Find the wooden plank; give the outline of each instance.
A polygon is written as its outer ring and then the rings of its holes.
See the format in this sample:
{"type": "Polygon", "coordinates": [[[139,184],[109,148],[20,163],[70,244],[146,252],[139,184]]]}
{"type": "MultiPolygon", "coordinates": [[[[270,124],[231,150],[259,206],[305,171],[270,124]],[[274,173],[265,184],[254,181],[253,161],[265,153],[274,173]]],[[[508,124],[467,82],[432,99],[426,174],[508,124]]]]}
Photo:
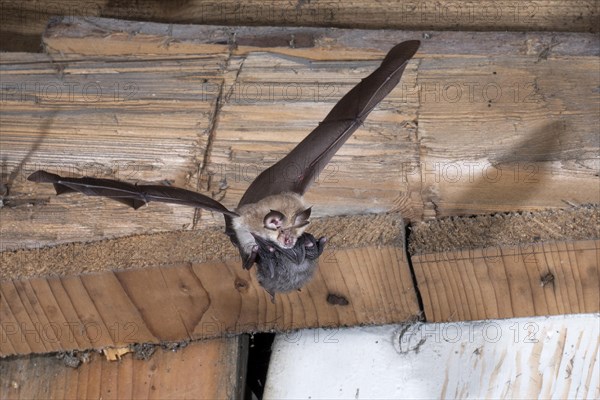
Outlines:
{"type": "Polygon", "coordinates": [[[0,398],[5,399],[38,399],[47,398],[60,399],[83,398],[121,399],[126,398],[173,399],[193,398],[198,399],[214,399],[218,398],[239,399],[243,398],[245,367],[245,353],[247,349],[243,343],[248,341],[243,337],[233,337],[191,343],[175,351],[158,347],[149,359],[139,359],[133,354],[127,354],[119,361],[109,361],[103,356],[94,352],[88,353],[89,361],[81,364],[78,368],[70,368],[54,355],[32,356],[0,360],[0,398]]]}
{"type": "Polygon", "coordinates": [[[32,184],[25,179],[33,170],[46,169],[67,175],[112,177],[126,180],[164,182],[197,190],[197,181],[190,178],[204,157],[211,114],[216,102],[216,94],[206,92],[207,85],[220,85],[220,56],[199,57],[195,60],[166,60],[150,63],[114,62],[78,62],[59,66],[41,54],[36,61],[20,64],[3,65],[2,76],[3,94],[0,121],[3,127],[0,143],[3,152],[1,173],[3,183],[9,183],[9,198],[5,198],[2,210],[1,245],[2,250],[21,245],[36,247],[47,244],[135,233],[141,225],[148,232],[179,229],[191,223],[195,210],[186,207],[152,206],[152,218],[144,212],[134,213],[115,202],[81,197],[74,199],[56,197],[51,186],[32,184]],[[30,204],[45,204],[45,213],[31,213],[30,204]]]}
{"type": "Polygon", "coordinates": [[[600,397],[600,340],[600,314],[581,314],[448,323],[421,323],[335,329],[302,330],[291,335],[279,334],[275,339],[263,398],[323,398],[346,399],[356,398],[401,399],[491,398],[495,399],[534,398],[594,399],[600,397]]]}
{"type": "MultiPolygon", "coordinates": [[[[110,100],[106,109],[75,102],[68,107],[48,110],[27,102],[7,101],[2,113],[5,179],[16,173],[17,180],[1,210],[3,221],[0,248],[34,247],[78,240],[90,241],[112,236],[222,224],[221,216],[203,213],[200,219],[184,207],[157,205],[135,212],[102,200],[79,197],[53,198],[50,190],[23,180],[36,166],[59,167],[64,171],[149,181],[166,180],[211,194],[232,208],[257,172],[282,156],[312,129],[341,95],[377,64],[387,49],[400,40],[422,36],[422,32],[375,32],[319,29],[221,28],[211,33],[208,27],[178,27],[170,37],[165,26],[99,19],[77,20],[52,26],[47,35],[53,60],[61,59],[70,80],[93,67],[98,79],[115,67],[134,76],[145,89],[144,101],[125,105],[127,127],[123,130],[112,120],[120,103],[110,100]],[[122,49],[112,61],[82,61],[76,50],[105,57],[107,49],[122,49]],[[153,124],[170,133],[142,141],[153,124]],[[286,38],[303,34],[311,39],[294,48],[286,38]],[[23,124],[23,108],[39,116],[36,123],[23,124]],[[189,89],[189,82],[207,78],[206,86],[189,89]],[[238,38],[236,50],[230,50],[226,39],[232,35],[238,38]],[[170,38],[182,46],[163,46],[170,38]],[[45,129],[53,133],[37,144],[45,129]],[[207,139],[211,138],[211,153],[205,155],[207,139]],[[104,150],[90,150],[89,140],[104,150]],[[75,119],[71,113],[82,113],[87,119],[75,119]],[[156,49],[166,49],[157,62],[156,49]],[[169,156],[163,149],[174,150],[176,157],[169,156]],[[187,115],[182,127],[180,112],[187,115]],[[214,55],[198,57],[198,51],[214,55]],[[158,122],[155,113],[164,109],[158,122]],[[165,73],[173,78],[163,83],[165,73]]],[[[316,205],[315,215],[400,211],[411,221],[436,216],[557,207],[570,203],[600,202],[595,171],[598,122],[598,91],[579,92],[576,88],[599,84],[595,68],[599,50],[593,34],[434,33],[408,68],[402,83],[343,148],[307,198],[316,205]],[[488,107],[481,92],[486,85],[490,91],[499,86],[506,95],[488,107]],[[460,88],[462,96],[455,102],[448,91],[460,88]],[[525,101],[535,86],[534,102],[525,101]],[[478,89],[472,102],[469,87],[478,89]],[[522,89],[514,103],[514,88],[522,89]],[[496,179],[499,168],[506,172],[496,179]]],[[[58,68],[46,58],[37,63],[26,57],[28,63],[19,65],[13,57],[3,64],[7,81],[19,87],[27,75],[37,73],[42,82],[57,82],[58,68]]]]}
{"type": "Polygon", "coordinates": [[[438,322],[472,320],[579,313],[592,313],[600,311],[600,269],[599,265],[600,240],[569,241],[525,243],[520,245],[491,247],[480,249],[449,251],[413,255],[411,258],[427,321],[438,322]]]}
{"type": "Polygon", "coordinates": [[[269,295],[259,286],[253,271],[241,270],[238,259],[165,267],[102,272],[78,276],[0,281],[2,337],[0,341],[0,356],[20,354],[118,346],[134,343],[156,343],[214,337],[245,332],[298,329],[307,327],[376,324],[404,321],[416,317],[420,312],[409,268],[402,248],[384,245],[370,247],[338,249],[329,248],[322,257],[315,278],[300,291],[276,296],[276,303],[272,305],[269,295]],[[347,299],[348,305],[330,304],[327,297],[332,294],[347,299]],[[49,287],[63,287],[68,296],[48,290],[28,290],[27,287],[42,288],[49,287]],[[34,311],[42,304],[46,313],[34,311]]]}
{"type": "Polygon", "coordinates": [[[597,57],[586,57],[569,60],[558,57],[550,59],[528,56],[497,57],[490,55],[484,62],[468,56],[453,58],[436,57],[420,64],[417,84],[421,101],[419,110],[420,172],[426,216],[466,215],[557,207],[566,204],[600,203],[600,192],[595,190],[600,182],[597,173],[600,121],[599,94],[580,89],[600,85],[600,77],[593,71],[598,65],[597,57]],[[594,191],[581,190],[594,187],[594,191]]]}
{"type": "Polygon", "coordinates": [[[442,0],[434,2],[417,2],[409,0],[390,0],[368,3],[357,0],[341,2],[326,0],[314,0],[302,3],[247,1],[241,4],[236,0],[215,1],[211,0],[195,0],[176,7],[166,3],[148,0],[132,4],[116,3],[103,0],[93,0],[83,3],[72,0],[64,0],[59,3],[45,0],[32,3],[6,0],[2,3],[2,23],[0,33],[3,51],[39,51],[40,37],[45,28],[47,19],[53,16],[65,16],[72,19],[78,16],[100,16],[142,21],[161,21],[167,23],[282,26],[328,26],[370,29],[391,29],[497,31],[513,30],[522,31],[573,31],[584,32],[597,31],[598,8],[596,2],[583,0],[565,2],[556,0],[541,0],[534,2],[519,2],[486,0],[474,3],[460,3],[449,0],[442,0]]]}
{"type": "Polygon", "coordinates": [[[480,32],[448,31],[434,32],[418,30],[377,30],[258,26],[186,25],[168,25],[150,22],[140,22],[103,18],[75,18],[57,18],[48,25],[43,38],[45,51],[55,60],[72,59],[82,55],[93,58],[110,56],[151,57],[163,57],[167,55],[190,57],[200,54],[212,54],[229,53],[236,55],[245,55],[251,52],[261,51],[313,60],[380,60],[382,55],[393,45],[405,40],[421,39],[423,43],[419,51],[422,57],[426,54],[455,56],[459,54],[487,56],[492,55],[535,55],[545,59],[556,55],[597,55],[598,49],[594,34],[589,33],[493,32],[480,32]]]}
{"type": "MultiPolygon", "coordinates": [[[[50,117],[40,119],[40,126],[30,125],[31,132],[24,133],[21,120],[11,117],[9,111],[24,106],[19,100],[26,94],[14,93],[7,98],[6,117],[1,121],[8,135],[3,136],[3,148],[8,149],[3,175],[10,180],[10,194],[3,209],[4,231],[0,245],[3,250],[24,247],[34,247],[78,240],[91,240],[137,232],[149,232],[194,226],[200,222],[188,208],[162,205],[160,209],[134,213],[124,207],[95,199],[81,199],[75,204],[67,198],[53,198],[49,187],[43,188],[41,198],[36,198],[38,186],[24,180],[27,174],[38,168],[61,169],[67,173],[122,177],[131,180],[159,181],[165,179],[174,184],[194,189],[194,185],[222,200],[228,207],[234,207],[252,178],[263,168],[286,152],[314,127],[325,109],[331,107],[356,81],[355,74],[340,79],[340,74],[349,74],[354,65],[325,64],[317,70],[299,59],[291,64],[309,76],[296,77],[294,83],[286,82],[294,77],[285,73],[266,86],[275,90],[274,95],[249,101],[258,104],[258,110],[271,110],[273,103],[283,100],[292,106],[291,114],[270,113],[265,120],[255,120],[248,139],[238,140],[240,121],[245,121],[241,131],[250,129],[252,121],[249,117],[258,111],[252,103],[247,107],[243,88],[264,86],[264,82],[254,80],[253,74],[264,74],[264,67],[280,69],[282,60],[258,58],[251,60],[232,58],[218,68],[214,65],[226,55],[222,54],[205,59],[209,72],[202,74],[209,81],[190,92],[180,86],[183,78],[188,85],[197,60],[163,59],[164,71],[155,73],[175,74],[174,82],[165,81],[162,90],[168,92],[167,85],[174,86],[173,93],[151,93],[172,105],[174,97],[196,98],[207,111],[199,113],[189,104],[179,101],[175,104],[198,116],[196,123],[204,131],[199,143],[187,149],[193,155],[173,162],[171,153],[156,150],[153,146],[131,148],[130,144],[148,133],[149,120],[135,121],[117,135],[98,135],[90,121],[97,119],[106,122],[106,110],[95,108],[80,109],[74,104],[75,112],[89,114],[87,119],[69,122],[77,125],[75,131],[64,136],[60,123],[54,132],[44,135],[44,131],[56,125],[50,117]],[[52,154],[64,154],[64,139],[75,142],[71,145],[78,149],[89,136],[104,149],[71,153],[70,157],[53,159],[52,154]],[[305,114],[310,117],[295,123],[294,134],[289,136],[273,136],[273,124],[282,125],[278,119],[305,114]],[[225,130],[222,141],[214,142],[215,156],[204,157],[205,146],[213,132],[214,120],[225,130]],[[226,107],[220,108],[218,120],[210,110],[222,90],[226,107]],[[315,83],[321,73],[329,76],[324,95],[315,83]],[[266,127],[271,128],[270,136],[262,136],[257,148],[253,135],[266,127]],[[47,203],[46,213],[31,213],[31,203],[47,203]],[[289,85],[301,95],[287,100],[282,98],[289,85]],[[338,92],[334,82],[341,79],[352,79],[338,92]],[[98,213],[80,213],[92,204],[96,204],[98,213]],[[249,66],[250,75],[240,73],[244,62],[249,66]],[[170,71],[171,62],[181,66],[177,71],[170,71]],[[123,166],[121,157],[133,159],[123,166]],[[146,229],[143,221],[154,220],[146,229]],[[131,221],[125,217],[128,213],[135,217],[131,221]],[[261,158],[262,151],[271,153],[261,158]],[[215,80],[216,73],[223,81],[215,80]],[[156,220],[150,216],[158,212],[156,220]]],[[[407,138],[395,139],[394,126],[414,117],[414,104],[408,114],[396,114],[386,100],[385,107],[373,113],[373,125],[362,131],[360,143],[332,163],[322,186],[308,201],[324,204],[323,209],[315,209],[315,216],[334,213],[339,214],[361,211],[379,212],[394,209],[403,209],[408,214],[419,207],[419,184],[409,189],[400,174],[400,159],[412,159],[417,153],[414,145],[405,146],[407,138]],[[365,146],[371,147],[368,158],[361,155],[365,146]],[[356,179],[366,171],[372,172],[367,179],[356,179]],[[343,159],[348,167],[341,168],[336,165],[343,159]],[[357,184],[365,186],[360,192],[355,189],[357,184]]],[[[97,64],[70,60],[62,71],[69,74],[85,68],[130,69],[141,71],[137,78],[142,81],[145,67],[156,71],[156,60],[134,61],[127,57],[109,65],[104,61],[97,64]]],[[[24,70],[17,64],[3,64],[8,73],[7,85],[21,87],[20,79],[34,70],[49,68],[29,61],[24,70]]],[[[168,137],[154,137],[151,144],[170,150],[175,144],[168,137]]],[[[180,123],[181,115],[161,114],[160,126],[180,123]]],[[[202,225],[223,224],[220,216],[203,213],[202,225]]],[[[138,103],[134,101],[135,112],[148,117],[157,113],[153,106],[141,112],[138,103]]],[[[200,135],[195,129],[178,133],[195,140],[200,135]]],[[[111,121],[104,128],[111,131],[119,128],[111,121]]],[[[365,76],[378,61],[365,65],[365,76]]],[[[107,40],[91,47],[97,49],[105,46],[111,41],[107,40]]],[[[111,108],[112,117],[119,118],[119,112],[111,108]]],[[[56,118],[63,118],[63,111],[59,109],[56,118]]],[[[147,79],[161,80],[151,74],[147,79]]],[[[192,143],[182,141],[181,146],[192,143]]],[[[398,93],[391,100],[398,100],[398,93]]]]}

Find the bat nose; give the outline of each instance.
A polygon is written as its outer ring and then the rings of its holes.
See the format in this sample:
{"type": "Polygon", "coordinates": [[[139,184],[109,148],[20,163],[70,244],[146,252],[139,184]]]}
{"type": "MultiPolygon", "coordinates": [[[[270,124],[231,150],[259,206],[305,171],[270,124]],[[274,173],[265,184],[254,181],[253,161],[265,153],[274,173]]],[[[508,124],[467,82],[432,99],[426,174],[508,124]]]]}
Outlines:
{"type": "Polygon", "coordinates": [[[288,230],[285,230],[281,231],[279,239],[283,246],[284,246],[289,248],[294,246],[296,239],[292,233],[288,230]]]}

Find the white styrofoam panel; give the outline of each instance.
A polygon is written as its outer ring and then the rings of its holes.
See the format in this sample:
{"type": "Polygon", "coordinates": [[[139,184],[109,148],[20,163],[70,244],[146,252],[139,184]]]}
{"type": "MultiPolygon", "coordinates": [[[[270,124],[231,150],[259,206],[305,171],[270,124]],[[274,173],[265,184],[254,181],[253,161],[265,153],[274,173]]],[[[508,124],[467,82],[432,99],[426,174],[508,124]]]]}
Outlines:
{"type": "Polygon", "coordinates": [[[410,399],[455,398],[553,398],[561,399],[600,398],[600,314],[581,314],[574,315],[450,323],[391,325],[372,327],[358,327],[329,330],[321,329],[303,330],[277,335],[273,347],[264,397],[268,399],[410,399]]]}

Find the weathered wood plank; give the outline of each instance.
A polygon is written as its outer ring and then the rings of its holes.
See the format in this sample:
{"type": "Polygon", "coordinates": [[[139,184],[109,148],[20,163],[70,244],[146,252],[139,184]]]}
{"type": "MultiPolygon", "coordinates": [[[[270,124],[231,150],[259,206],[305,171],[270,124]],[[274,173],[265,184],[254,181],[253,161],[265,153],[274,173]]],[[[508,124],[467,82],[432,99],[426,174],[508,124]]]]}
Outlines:
{"type": "Polygon", "coordinates": [[[569,60],[559,57],[550,59],[516,55],[509,57],[488,57],[484,60],[463,56],[454,58],[436,57],[420,64],[417,85],[421,99],[419,110],[420,172],[426,215],[433,216],[488,213],[502,211],[528,210],[572,204],[600,203],[600,192],[581,190],[599,186],[598,170],[600,139],[596,132],[600,131],[599,93],[592,88],[600,86],[600,77],[593,71],[598,65],[597,57],[579,57],[569,60]]]}
{"type": "Polygon", "coordinates": [[[70,368],[54,355],[38,355],[0,360],[0,398],[5,399],[72,399],[76,398],[95,399],[113,399],[136,398],[161,399],[239,399],[243,398],[244,353],[248,349],[242,345],[244,337],[233,337],[191,343],[175,352],[158,347],[149,359],[140,359],[132,354],[125,355],[117,362],[108,360],[100,354],[88,353],[89,361],[81,364],[78,368],[70,368]]]}
{"type": "Polygon", "coordinates": [[[493,55],[534,55],[544,57],[560,55],[598,55],[598,47],[594,34],[587,33],[495,32],[475,32],[453,31],[431,32],[419,30],[381,30],[244,26],[194,25],[173,25],[102,18],[75,18],[57,18],[48,25],[43,38],[45,51],[56,60],[69,59],[84,55],[88,57],[125,56],[131,57],[177,55],[181,57],[189,57],[201,54],[218,54],[230,52],[236,55],[244,55],[250,52],[262,51],[314,60],[347,60],[378,59],[393,45],[405,40],[423,39],[420,55],[449,55],[463,54],[484,56],[493,55]]]}
{"type": "Polygon", "coordinates": [[[600,312],[600,267],[598,261],[600,250],[600,240],[526,243],[515,246],[502,246],[477,249],[418,254],[411,257],[427,321],[434,322],[473,320],[580,313],[600,312]]]}
{"type": "MultiPolygon", "coordinates": [[[[142,100],[124,105],[113,100],[104,108],[78,102],[44,105],[11,100],[2,108],[4,177],[19,176],[6,202],[19,207],[2,207],[1,249],[35,246],[221,223],[221,216],[202,214],[200,220],[184,207],[157,205],[135,212],[106,201],[81,197],[52,198],[50,189],[22,181],[28,170],[16,166],[64,166],[63,171],[155,181],[167,180],[214,195],[232,208],[257,172],[282,156],[310,131],[341,95],[376,65],[387,49],[400,40],[422,36],[420,32],[374,32],[318,29],[228,28],[212,31],[205,27],[176,27],[171,34],[162,24],[145,24],[99,19],[53,25],[47,36],[54,60],[75,51],[105,56],[115,43],[128,44],[113,61],[83,61],[77,53],[57,64],[49,62],[18,64],[13,57],[3,63],[3,77],[17,88],[30,73],[49,83],[73,78],[83,87],[86,71],[99,79],[114,69],[135,76],[146,94],[142,100]],[[303,34],[311,39],[295,47],[282,39],[303,34]],[[47,129],[57,141],[36,143],[47,129]],[[23,124],[23,115],[36,115],[36,123],[23,124]],[[238,41],[231,51],[227,41],[233,32],[238,41]],[[206,141],[211,137],[212,151],[205,157],[206,141]],[[158,61],[153,52],[165,48],[158,61]],[[173,38],[173,47],[163,45],[173,38]],[[13,107],[15,114],[4,113],[13,107]]],[[[567,203],[599,202],[596,171],[599,121],[596,65],[599,50],[593,34],[434,33],[408,68],[402,83],[342,149],[309,195],[317,215],[398,210],[411,220],[440,216],[563,206],[567,203]],[[484,99],[499,87],[503,95],[490,104],[484,99]]],[[[110,78],[120,85],[128,80],[110,78]]],[[[33,99],[37,93],[24,92],[33,99]]]]}
{"type": "Polygon", "coordinates": [[[357,0],[341,2],[328,0],[312,0],[308,2],[295,3],[254,0],[241,3],[237,0],[216,1],[212,0],[193,0],[176,6],[166,1],[145,0],[134,3],[117,3],[104,0],[93,0],[83,3],[72,0],[64,0],[59,3],[50,1],[22,2],[6,0],[2,3],[2,22],[0,33],[3,51],[39,51],[40,37],[46,26],[46,21],[53,16],[65,16],[72,19],[78,16],[98,16],[143,21],[158,21],[169,23],[213,24],[224,25],[305,26],[327,26],[374,29],[390,29],[496,31],[514,30],[521,31],[575,31],[582,32],[597,31],[598,8],[596,2],[585,0],[564,2],[556,0],[541,0],[533,2],[496,1],[488,0],[477,2],[461,3],[449,0],[417,2],[410,0],[388,0],[368,3],[357,0]]]}
{"type": "Polygon", "coordinates": [[[144,342],[155,343],[213,337],[236,333],[275,330],[288,330],[308,327],[390,323],[408,320],[419,314],[419,308],[408,265],[402,248],[387,246],[328,250],[321,259],[315,278],[299,292],[276,296],[276,303],[272,304],[269,296],[258,284],[254,272],[242,270],[237,259],[175,266],[103,272],[72,277],[0,281],[2,335],[0,342],[0,354],[5,356],[17,353],[38,353],[77,349],[98,348],[144,342]],[[345,297],[349,305],[328,304],[329,294],[345,297]],[[28,290],[47,286],[64,288],[68,296],[48,290],[28,290]]]}
{"type": "Polygon", "coordinates": [[[220,56],[207,56],[192,60],[166,60],[150,63],[116,62],[79,62],[57,65],[41,55],[36,63],[2,65],[3,98],[1,114],[2,182],[9,184],[9,197],[2,208],[1,249],[20,246],[35,247],[46,244],[134,233],[141,227],[147,232],[180,229],[190,224],[195,210],[185,207],[153,206],[151,214],[133,212],[115,202],[104,199],[55,197],[51,185],[33,185],[25,179],[33,170],[46,169],[67,175],[112,177],[132,181],[167,181],[173,184],[194,190],[198,189],[197,182],[190,178],[204,158],[210,120],[216,101],[216,94],[207,92],[206,87],[221,84],[220,56]],[[44,204],[45,213],[32,212],[31,204],[44,204]]]}

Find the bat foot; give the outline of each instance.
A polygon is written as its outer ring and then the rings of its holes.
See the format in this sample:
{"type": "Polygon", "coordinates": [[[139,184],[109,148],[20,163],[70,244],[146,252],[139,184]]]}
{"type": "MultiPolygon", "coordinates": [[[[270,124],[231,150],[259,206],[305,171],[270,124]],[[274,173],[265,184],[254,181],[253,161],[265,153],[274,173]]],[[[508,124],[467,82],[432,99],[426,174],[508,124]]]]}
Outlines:
{"type": "Polygon", "coordinates": [[[318,252],[319,256],[323,253],[325,246],[328,240],[327,238],[323,236],[324,237],[319,238],[317,242],[318,248],[318,252]]]}
{"type": "Polygon", "coordinates": [[[259,249],[258,245],[253,245],[250,254],[243,263],[243,268],[247,270],[251,269],[253,265],[256,261],[258,253],[258,249],[259,249]]]}

